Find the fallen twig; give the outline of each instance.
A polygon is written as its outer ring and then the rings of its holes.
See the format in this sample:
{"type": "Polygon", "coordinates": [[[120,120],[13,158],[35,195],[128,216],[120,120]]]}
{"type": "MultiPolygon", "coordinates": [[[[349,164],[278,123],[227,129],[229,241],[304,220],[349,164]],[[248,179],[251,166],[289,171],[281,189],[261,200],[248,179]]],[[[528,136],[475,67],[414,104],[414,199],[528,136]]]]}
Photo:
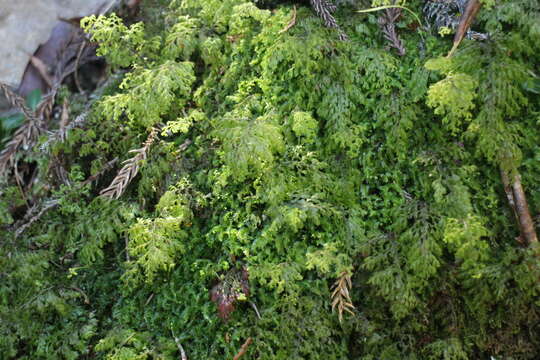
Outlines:
{"type": "Polygon", "coordinates": [[[291,19],[287,25],[281,30],[279,32],[280,34],[286,32],[290,29],[296,24],[297,12],[296,5],[294,5],[293,9],[293,13],[291,19]]]}
{"type": "Polygon", "coordinates": [[[510,206],[513,211],[520,230],[520,238],[528,245],[537,244],[538,240],[533,221],[529,210],[527,200],[521,182],[521,177],[519,173],[514,174],[512,181],[510,179],[506,171],[501,169],[501,177],[506,195],[510,206]]]}
{"type": "Polygon", "coordinates": [[[108,162],[101,168],[99,172],[93,175],[89,176],[86,180],[81,183],[81,186],[87,185],[96,180],[113,166],[118,160],[118,158],[114,158],[114,159],[108,162]]]}
{"type": "Polygon", "coordinates": [[[181,360],[188,360],[186,353],[182,345],[179,340],[175,335],[171,327],[171,333],[180,352],[181,356],[181,360]]]}
{"type": "Polygon", "coordinates": [[[258,319],[260,320],[261,318],[261,316],[255,303],[251,301],[249,301],[249,303],[254,310],[256,314],[258,319]]]}
{"type": "Polygon", "coordinates": [[[241,358],[246,352],[249,346],[252,342],[252,338],[250,336],[241,347],[237,354],[234,356],[233,360],[237,360],[241,358]]]}
{"type": "Polygon", "coordinates": [[[534,244],[538,242],[537,234],[536,234],[533,221],[529,211],[527,200],[521,183],[521,176],[518,174],[516,174],[512,183],[512,187],[514,198],[516,210],[518,215],[520,228],[524,239],[528,245],[534,244]]]}
{"type": "Polygon", "coordinates": [[[78,70],[81,58],[84,50],[87,44],[86,39],[87,38],[83,38],[83,41],[82,41],[76,56],[74,72],[74,81],[77,88],[80,93],[84,92],[80,83],[78,70]]]}
{"type": "Polygon", "coordinates": [[[33,207],[31,208],[25,217],[30,216],[32,216],[30,219],[16,230],[15,233],[15,238],[17,238],[25,231],[35,222],[39,220],[47,211],[59,205],[59,203],[58,199],[54,199],[44,204],[44,205],[41,209],[37,214],[33,216],[31,214],[37,208],[33,207]]]}
{"type": "Polygon", "coordinates": [[[42,78],[47,84],[51,89],[53,85],[53,80],[52,80],[50,75],[46,64],[39,58],[35,56],[31,56],[30,58],[30,62],[39,73],[42,78]]]}
{"type": "Polygon", "coordinates": [[[84,299],[84,303],[86,304],[90,304],[90,302],[89,298],[85,292],[81,289],[75,286],[73,286],[70,288],[78,292],[82,295],[84,299]]]}
{"type": "Polygon", "coordinates": [[[147,306],[151,301],[155,295],[153,292],[147,299],[144,305],[145,306],[147,306]]]}

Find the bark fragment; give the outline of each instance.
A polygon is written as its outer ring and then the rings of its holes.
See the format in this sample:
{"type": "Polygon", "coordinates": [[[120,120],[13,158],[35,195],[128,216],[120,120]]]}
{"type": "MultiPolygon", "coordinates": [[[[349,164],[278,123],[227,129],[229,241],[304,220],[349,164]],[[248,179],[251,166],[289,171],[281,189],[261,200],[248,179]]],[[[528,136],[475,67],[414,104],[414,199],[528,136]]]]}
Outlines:
{"type": "Polygon", "coordinates": [[[538,240],[533,220],[530,214],[526,197],[521,181],[521,177],[519,173],[512,174],[511,178],[505,170],[501,169],[501,176],[507,198],[516,218],[516,220],[520,229],[521,239],[528,245],[538,244],[538,240]]]}

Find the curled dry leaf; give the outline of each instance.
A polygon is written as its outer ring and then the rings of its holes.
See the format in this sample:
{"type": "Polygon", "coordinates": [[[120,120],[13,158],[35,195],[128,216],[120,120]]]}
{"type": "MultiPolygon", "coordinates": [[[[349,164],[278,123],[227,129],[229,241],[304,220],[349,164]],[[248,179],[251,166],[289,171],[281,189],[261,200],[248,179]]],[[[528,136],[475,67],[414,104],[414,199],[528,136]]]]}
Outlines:
{"type": "Polygon", "coordinates": [[[478,0],[470,0],[467,4],[464,14],[461,16],[460,21],[454,39],[452,48],[448,55],[449,58],[454,54],[457,48],[465,36],[473,22],[482,5],[482,3],[478,0]]]}

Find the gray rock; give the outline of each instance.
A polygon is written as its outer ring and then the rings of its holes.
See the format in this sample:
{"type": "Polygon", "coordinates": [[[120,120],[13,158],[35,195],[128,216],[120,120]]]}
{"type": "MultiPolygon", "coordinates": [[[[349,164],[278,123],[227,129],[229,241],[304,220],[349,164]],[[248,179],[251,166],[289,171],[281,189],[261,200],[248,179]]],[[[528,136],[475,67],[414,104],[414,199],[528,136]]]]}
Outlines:
{"type": "Polygon", "coordinates": [[[115,0],[0,0],[0,54],[2,54],[2,61],[0,61],[0,80],[17,89],[30,57],[40,45],[47,41],[53,28],[61,18],[68,19],[81,17],[100,12],[115,0]]]}

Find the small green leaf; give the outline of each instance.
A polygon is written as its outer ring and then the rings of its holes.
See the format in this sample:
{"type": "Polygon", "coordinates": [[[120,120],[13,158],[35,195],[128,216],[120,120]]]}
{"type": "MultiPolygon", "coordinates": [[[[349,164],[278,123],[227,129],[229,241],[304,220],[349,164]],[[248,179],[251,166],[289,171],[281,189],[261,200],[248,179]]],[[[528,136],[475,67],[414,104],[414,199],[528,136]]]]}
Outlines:
{"type": "Polygon", "coordinates": [[[27,95],[26,100],[27,106],[31,108],[34,111],[41,100],[42,96],[42,93],[40,89],[34,89],[27,95]]]}
{"type": "Polygon", "coordinates": [[[523,85],[524,90],[525,90],[532,93],[539,94],[540,94],[540,79],[538,78],[531,78],[527,80],[526,80],[524,84],[523,85]]]}
{"type": "Polygon", "coordinates": [[[17,128],[21,125],[24,120],[24,115],[20,113],[18,113],[4,118],[0,118],[0,123],[3,130],[7,132],[11,131],[17,128]]]}

